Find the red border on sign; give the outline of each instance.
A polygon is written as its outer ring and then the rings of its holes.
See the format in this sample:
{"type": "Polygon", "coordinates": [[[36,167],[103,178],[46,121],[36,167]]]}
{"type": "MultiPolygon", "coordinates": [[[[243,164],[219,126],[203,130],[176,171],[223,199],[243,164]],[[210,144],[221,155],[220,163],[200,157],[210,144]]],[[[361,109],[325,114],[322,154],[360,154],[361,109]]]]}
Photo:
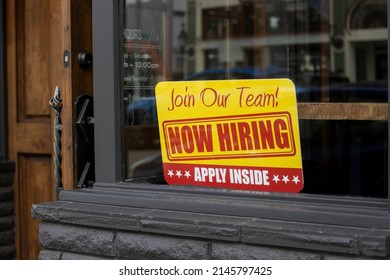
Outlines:
{"type": "Polygon", "coordinates": [[[162,122],[163,133],[166,146],[166,150],[167,156],[170,161],[206,160],[225,159],[248,158],[280,157],[293,156],[296,154],[296,149],[293,130],[292,120],[290,112],[284,111],[283,112],[269,113],[253,114],[229,116],[203,118],[199,118],[176,120],[170,120],[162,122]],[[172,125],[195,124],[216,123],[232,120],[234,121],[255,118],[259,118],[263,119],[278,116],[287,117],[289,138],[291,145],[290,151],[262,153],[258,151],[254,151],[238,153],[227,153],[219,152],[212,155],[201,155],[189,156],[187,153],[183,156],[174,156],[170,153],[171,149],[167,128],[172,125]]]}
{"type": "Polygon", "coordinates": [[[274,192],[300,192],[303,188],[303,172],[301,168],[258,167],[236,166],[208,165],[203,164],[195,165],[191,164],[169,163],[163,163],[164,177],[167,183],[171,185],[180,185],[197,186],[213,188],[226,188],[238,190],[274,192]]]}

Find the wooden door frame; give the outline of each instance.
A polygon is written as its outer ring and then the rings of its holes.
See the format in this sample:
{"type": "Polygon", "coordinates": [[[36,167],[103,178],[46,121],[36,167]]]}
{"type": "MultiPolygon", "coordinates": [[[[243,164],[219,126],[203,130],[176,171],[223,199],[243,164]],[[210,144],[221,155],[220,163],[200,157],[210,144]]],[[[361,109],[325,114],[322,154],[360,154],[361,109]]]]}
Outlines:
{"type": "MultiPolygon", "coordinates": [[[[63,126],[62,135],[62,165],[63,183],[64,189],[74,189],[76,185],[75,164],[75,123],[76,119],[74,107],[75,100],[82,94],[93,95],[92,74],[92,67],[85,69],[81,68],[78,64],[78,56],[81,51],[86,50],[92,54],[92,0],[60,0],[62,8],[62,28],[63,32],[62,37],[58,39],[62,41],[62,47],[63,53],[68,50],[70,56],[68,66],[63,66],[62,81],[62,87],[60,87],[61,97],[63,101],[61,116],[63,126]]],[[[16,40],[15,36],[16,32],[16,25],[15,12],[11,4],[7,9],[8,35],[7,39],[8,45],[7,65],[16,65],[16,40]]],[[[16,76],[12,74],[8,75],[9,91],[15,92],[16,76]]],[[[14,147],[11,140],[9,146],[10,150],[14,151],[14,147]]]]}
{"type": "Polygon", "coordinates": [[[81,95],[93,95],[92,72],[92,66],[85,69],[80,67],[78,63],[78,56],[80,52],[85,50],[92,53],[92,0],[61,0],[62,4],[62,30],[64,31],[63,38],[63,51],[69,51],[70,58],[68,67],[63,67],[63,86],[61,93],[63,101],[62,116],[63,127],[62,136],[62,165],[63,183],[64,189],[74,189],[77,183],[76,173],[75,128],[76,116],[74,106],[77,97],[81,95]]]}
{"type": "MultiPolygon", "coordinates": [[[[58,81],[49,80],[51,84],[56,83],[58,84],[63,102],[61,116],[63,125],[62,138],[62,181],[65,189],[72,189],[76,187],[75,164],[75,122],[74,103],[77,97],[83,94],[92,95],[92,67],[85,69],[80,68],[77,62],[79,51],[86,50],[92,53],[92,0],[50,0],[50,4],[55,3],[60,10],[61,18],[57,30],[62,30],[55,39],[59,41],[60,50],[48,50],[64,54],[66,50],[69,54],[68,64],[64,64],[65,56],[56,58],[52,61],[58,81]]],[[[32,7],[30,0],[20,0],[23,2],[12,0],[0,0],[6,2],[6,34],[7,68],[8,116],[8,152],[10,159],[15,160],[19,169],[26,163],[20,155],[29,155],[29,148],[19,151],[17,142],[27,143],[27,147],[34,147],[39,149],[31,153],[38,156],[42,151],[47,161],[47,156],[53,155],[53,123],[55,112],[50,109],[51,120],[46,118],[35,125],[40,129],[39,133],[34,131],[32,139],[22,139],[19,134],[21,130],[29,130],[29,123],[17,123],[25,117],[17,112],[18,99],[17,94],[21,91],[20,84],[24,76],[18,73],[27,65],[28,61],[23,61],[24,49],[23,37],[20,37],[20,27],[25,14],[24,5],[16,5],[28,3],[32,7]]],[[[28,194],[21,191],[22,186],[24,192],[31,192],[27,185],[21,184],[29,184],[27,175],[17,171],[15,178],[15,230],[17,259],[31,257],[28,246],[38,247],[38,232],[33,232],[22,222],[22,218],[29,214],[28,209],[32,206],[26,204],[28,194]],[[26,236],[34,235],[28,241],[26,236]]],[[[52,190],[52,198],[55,199],[54,176],[44,179],[51,182],[52,190]]],[[[51,165],[51,174],[54,174],[53,159],[51,165]]],[[[56,87],[52,87],[51,97],[56,87]]],[[[48,98],[46,105],[50,108],[48,98]]],[[[38,34],[44,38],[46,34],[38,34]]]]}
{"type": "Polygon", "coordinates": [[[6,23],[5,18],[6,13],[5,12],[5,0],[0,0],[0,161],[8,159],[7,144],[8,146],[7,139],[7,109],[6,86],[6,66],[5,62],[6,60],[5,43],[6,39],[5,26],[6,23]]]}
{"type": "MultiPolygon", "coordinates": [[[[8,122],[8,149],[10,159],[16,162],[16,168],[14,184],[15,194],[15,232],[16,258],[29,258],[28,253],[31,246],[27,237],[30,233],[25,223],[21,222],[22,217],[26,218],[27,209],[32,206],[27,205],[26,200],[26,193],[21,192],[20,189],[28,181],[27,174],[21,174],[21,165],[26,164],[20,162],[19,158],[22,153],[28,154],[29,153],[40,156],[41,154],[50,155],[51,151],[49,144],[51,142],[49,120],[41,120],[40,132],[44,131],[43,136],[38,132],[28,139],[24,139],[24,137],[18,137],[17,133],[29,128],[27,124],[23,122],[25,115],[21,115],[18,111],[18,102],[21,102],[17,95],[21,92],[20,88],[26,87],[21,80],[22,75],[21,73],[23,64],[21,55],[23,50],[22,47],[24,42],[20,37],[20,28],[23,23],[19,21],[22,17],[21,11],[25,5],[16,6],[18,1],[12,1],[10,0],[6,2],[6,10],[7,72],[8,122]],[[24,146],[29,147],[37,146],[37,151],[31,151],[28,147],[23,151],[18,150],[19,142],[23,142],[24,146]]],[[[37,244],[37,239],[34,235],[31,239],[35,239],[37,244]]]]}

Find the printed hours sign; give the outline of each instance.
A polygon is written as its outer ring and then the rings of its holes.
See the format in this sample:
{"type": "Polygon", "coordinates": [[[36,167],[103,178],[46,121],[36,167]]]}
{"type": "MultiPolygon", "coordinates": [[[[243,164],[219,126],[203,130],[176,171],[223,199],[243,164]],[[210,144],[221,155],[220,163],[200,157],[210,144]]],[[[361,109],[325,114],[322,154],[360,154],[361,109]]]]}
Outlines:
{"type": "Polygon", "coordinates": [[[164,174],[167,184],[174,184],[273,192],[299,192],[303,187],[303,178],[295,87],[289,79],[265,79],[260,80],[197,81],[159,82],[156,87],[156,97],[164,174]]]}

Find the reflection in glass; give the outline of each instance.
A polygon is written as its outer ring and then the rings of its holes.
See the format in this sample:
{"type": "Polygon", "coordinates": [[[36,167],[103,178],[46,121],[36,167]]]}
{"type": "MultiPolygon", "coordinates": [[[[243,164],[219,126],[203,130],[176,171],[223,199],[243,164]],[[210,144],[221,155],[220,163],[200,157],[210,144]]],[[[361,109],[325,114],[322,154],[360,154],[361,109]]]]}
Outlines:
{"type": "MultiPolygon", "coordinates": [[[[140,180],[163,183],[154,87],[161,80],[208,80],[231,79],[289,78],[295,83],[298,102],[341,104],[366,103],[386,103],[388,98],[387,81],[387,0],[346,1],[324,0],[144,0],[124,0],[123,31],[123,89],[125,125],[126,176],[128,180],[140,180]]],[[[387,122],[380,120],[320,120],[315,115],[312,119],[302,120],[300,124],[305,181],[304,192],[376,196],[387,196],[387,122]]]]}

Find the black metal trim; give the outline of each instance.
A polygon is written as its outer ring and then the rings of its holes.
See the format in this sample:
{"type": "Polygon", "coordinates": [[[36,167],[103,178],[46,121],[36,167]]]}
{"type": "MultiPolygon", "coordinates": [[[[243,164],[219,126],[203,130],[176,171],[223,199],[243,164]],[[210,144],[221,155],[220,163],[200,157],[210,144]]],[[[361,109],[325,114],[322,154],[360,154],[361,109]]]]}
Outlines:
{"type": "Polygon", "coordinates": [[[95,180],[95,163],[94,156],[95,158],[94,139],[94,120],[93,101],[93,97],[88,95],[81,95],[76,100],[75,105],[75,109],[77,117],[76,124],[76,166],[77,188],[90,187],[95,180]]]}

